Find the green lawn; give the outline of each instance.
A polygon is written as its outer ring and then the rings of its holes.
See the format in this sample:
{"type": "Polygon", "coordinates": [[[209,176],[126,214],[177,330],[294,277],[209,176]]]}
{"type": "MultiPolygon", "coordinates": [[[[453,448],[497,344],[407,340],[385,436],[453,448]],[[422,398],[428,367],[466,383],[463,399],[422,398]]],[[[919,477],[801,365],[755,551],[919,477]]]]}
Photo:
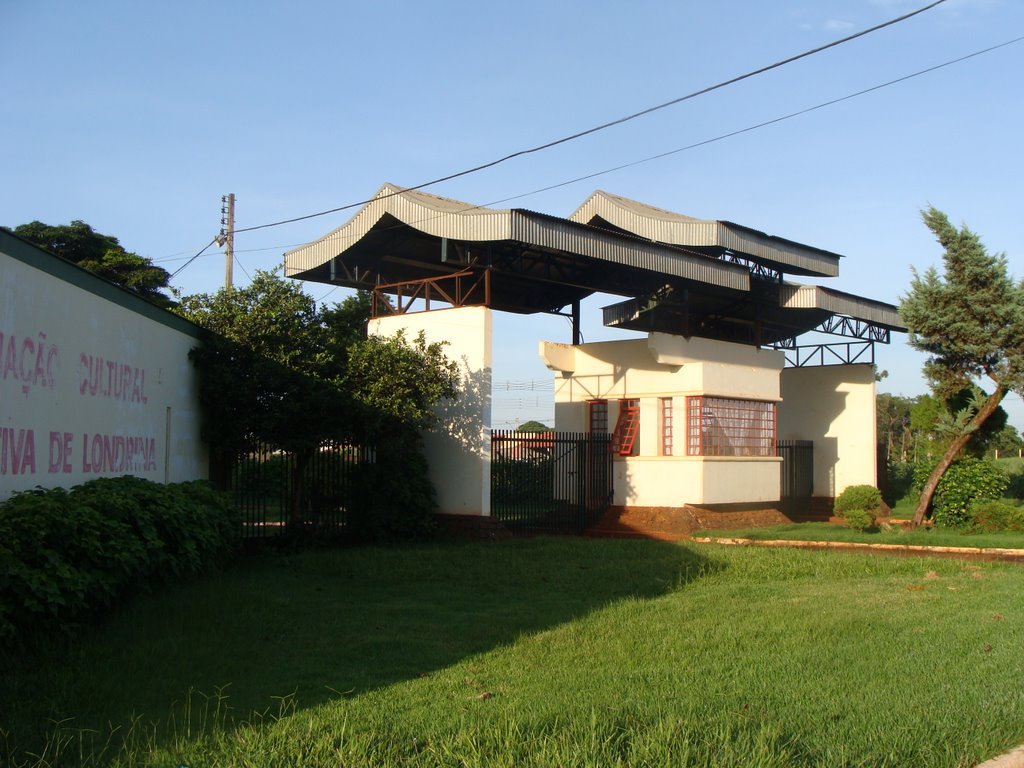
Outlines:
{"type": "Polygon", "coordinates": [[[953,547],[1024,549],[1024,532],[1007,532],[984,534],[966,534],[951,529],[923,527],[915,530],[894,525],[887,529],[872,529],[862,532],[837,523],[792,523],[766,527],[743,529],[729,529],[702,531],[693,535],[703,537],[745,538],[756,540],[785,540],[808,541],[850,542],[902,545],[915,545],[953,547]]]}
{"type": "Polygon", "coordinates": [[[220,575],[135,601],[78,642],[38,649],[0,667],[0,763],[94,765],[213,766],[601,766],[624,765],[775,766],[970,766],[1024,740],[1024,604],[1024,569],[1012,565],[641,541],[543,539],[334,551],[253,558],[220,575]]]}

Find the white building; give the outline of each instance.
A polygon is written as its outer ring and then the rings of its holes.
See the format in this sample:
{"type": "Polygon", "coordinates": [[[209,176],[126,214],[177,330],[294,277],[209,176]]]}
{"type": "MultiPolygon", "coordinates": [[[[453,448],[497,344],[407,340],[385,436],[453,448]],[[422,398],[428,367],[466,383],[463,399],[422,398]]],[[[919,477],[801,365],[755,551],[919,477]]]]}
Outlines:
{"type": "Polygon", "coordinates": [[[448,354],[462,364],[466,394],[443,415],[446,429],[429,437],[428,454],[443,514],[490,515],[490,371],[492,354],[490,311],[558,313],[574,319],[573,343],[540,342],[540,355],[555,377],[555,428],[560,432],[613,432],[613,505],[679,509],[689,505],[772,505],[793,497],[833,497],[851,484],[876,484],[874,342],[888,343],[890,331],[904,331],[895,306],[825,288],[791,282],[786,276],[836,277],[841,256],[725,221],[698,220],[597,191],[568,219],[518,209],[492,210],[386,184],[348,223],[313,243],[286,253],[285,275],[375,291],[379,313],[371,330],[388,334],[403,328],[449,342],[448,354]],[[626,299],[603,310],[605,325],[648,332],[647,338],[579,344],[579,301],[592,293],[619,294],[626,299]],[[796,339],[810,332],[842,335],[843,343],[800,346],[796,339]]]}

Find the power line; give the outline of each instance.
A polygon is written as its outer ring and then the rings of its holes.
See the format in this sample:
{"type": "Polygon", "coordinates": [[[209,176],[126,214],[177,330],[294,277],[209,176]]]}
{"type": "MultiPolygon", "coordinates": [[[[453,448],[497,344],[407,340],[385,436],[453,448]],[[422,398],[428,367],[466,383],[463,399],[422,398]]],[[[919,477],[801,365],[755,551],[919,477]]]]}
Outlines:
{"type": "Polygon", "coordinates": [[[206,245],[173,273],[171,274],[169,279],[172,279],[193,262],[197,258],[201,255],[212,245],[216,242],[216,236],[206,245]]]}
{"type": "MultiPolygon", "coordinates": [[[[904,21],[942,4],[947,0],[935,0],[927,5],[882,23],[831,42],[704,88],[636,112],[537,146],[513,152],[495,160],[407,188],[402,191],[414,191],[484,170],[516,158],[535,153],[611,128],[737,83],[835,47],[904,21]]],[[[327,210],[260,225],[236,229],[237,233],[269,228],[305,220],[358,207],[367,204],[372,200],[363,200],[327,210]]],[[[384,199],[401,193],[395,192],[374,199],[384,199]]]]}
{"type": "MultiPolygon", "coordinates": [[[[749,126],[731,131],[684,146],[601,170],[526,192],[476,205],[469,205],[452,213],[463,213],[512,201],[566,186],[705,146],[791,119],[904,82],[923,75],[1020,42],[1024,40],[1022,36],[913,72],[867,88],[749,126]]],[[[439,213],[409,222],[402,222],[375,229],[375,233],[431,221],[449,215],[448,213],[439,213]]],[[[283,248],[307,245],[314,241],[304,243],[275,246],[283,248]]],[[[703,257],[707,255],[681,248],[686,252],[703,257]]]]}
{"type": "MultiPolygon", "coordinates": [[[[788,120],[874,92],[994,51],[1024,41],[1024,35],[990,46],[855,92],[749,126],[725,133],[684,146],[587,174],[526,192],[477,205],[471,205],[455,213],[463,213],[508,202],[595,178],[711,144],[788,120]]],[[[235,253],[256,252],[308,245],[310,241],[305,242],[242,250],[235,253]]],[[[395,224],[376,231],[381,231],[424,222],[443,217],[448,214],[437,214],[412,222],[395,224]]],[[[194,255],[171,276],[173,278],[213,244],[212,240],[203,250],[194,255]]],[[[317,301],[321,301],[336,290],[336,286],[317,301]]],[[[156,261],[171,261],[177,258],[167,258],[156,261]]]]}

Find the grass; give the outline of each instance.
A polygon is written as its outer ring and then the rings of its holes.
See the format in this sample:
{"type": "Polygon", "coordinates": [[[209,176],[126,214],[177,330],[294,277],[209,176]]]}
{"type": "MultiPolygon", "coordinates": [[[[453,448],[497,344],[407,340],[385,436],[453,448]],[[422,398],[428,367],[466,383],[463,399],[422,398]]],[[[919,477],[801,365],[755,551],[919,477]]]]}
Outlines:
{"type": "Polygon", "coordinates": [[[1010,565],[630,541],[565,539],[318,552],[251,559],[220,575],[139,600],[74,644],[56,643],[2,663],[5,692],[0,701],[0,762],[17,765],[428,766],[712,765],[717,766],[970,766],[1024,740],[1024,655],[1023,569],[1010,565]]]}
{"type": "Polygon", "coordinates": [[[969,534],[946,528],[935,528],[905,529],[897,525],[891,526],[889,530],[873,529],[858,531],[841,524],[818,522],[784,524],[759,528],[702,531],[699,535],[703,536],[763,540],[817,541],[955,547],[1024,549],[1024,533],[1009,532],[969,534]]]}

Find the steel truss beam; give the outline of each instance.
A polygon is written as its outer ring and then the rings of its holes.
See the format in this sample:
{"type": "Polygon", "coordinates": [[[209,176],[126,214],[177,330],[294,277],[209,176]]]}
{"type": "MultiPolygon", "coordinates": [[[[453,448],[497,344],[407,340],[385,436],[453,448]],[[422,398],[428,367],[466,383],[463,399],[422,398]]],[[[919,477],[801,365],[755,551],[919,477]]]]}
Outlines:
{"type": "Polygon", "coordinates": [[[858,363],[874,364],[874,341],[868,340],[853,342],[796,346],[792,347],[785,350],[785,366],[791,368],[818,367],[832,365],[848,365],[858,363]]]}
{"type": "Polygon", "coordinates": [[[424,302],[423,311],[431,311],[431,300],[442,302],[447,307],[490,306],[490,270],[475,271],[465,270],[450,275],[378,285],[374,287],[372,292],[371,317],[406,314],[413,311],[413,303],[420,299],[424,302]],[[394,296],[393,301],[387,294],[394,296]]]}
{"type": "Polygon", "coordinates": [[[762,264],[728,250],[726,250],[719,257],[721,260],[736,264],[747,268],[753,276],[769,280],[774,282],[781,283],[783,278],[782,272],[778,270],[768,267],[762,264]]]}

